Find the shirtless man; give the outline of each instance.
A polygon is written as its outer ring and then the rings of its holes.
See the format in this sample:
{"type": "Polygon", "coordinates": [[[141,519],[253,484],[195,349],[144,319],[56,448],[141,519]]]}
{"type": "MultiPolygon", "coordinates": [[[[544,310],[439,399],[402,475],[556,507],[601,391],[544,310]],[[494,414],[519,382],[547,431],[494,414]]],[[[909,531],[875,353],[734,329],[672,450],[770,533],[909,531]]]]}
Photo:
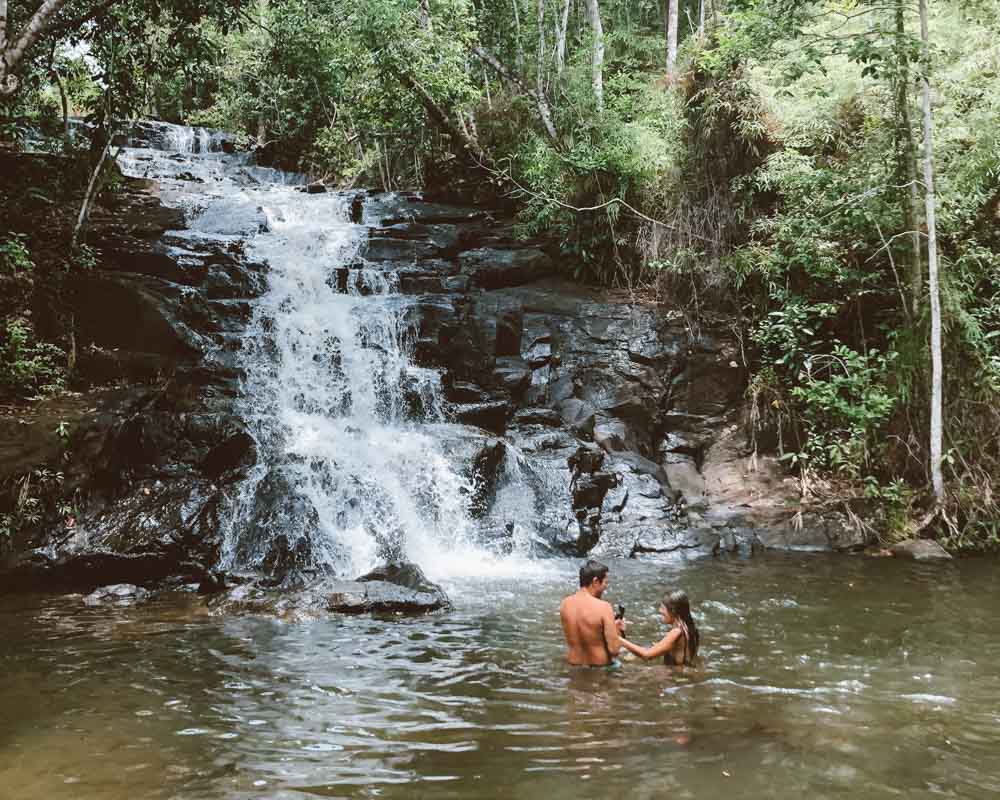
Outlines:
{"type": "Polygon", "coordinates": [[[610,664],[620,649],[620,636],[624,631],[624,622],[615,619],[611,605],[600,598],[609,585],[608,567],[591,559],[580,568],[579,576],[580,588],[576,593],[565,598],[560,605],[560,615],[564,634],[568,649],[566,659],[572,665],[601,666],[610,664]]]}

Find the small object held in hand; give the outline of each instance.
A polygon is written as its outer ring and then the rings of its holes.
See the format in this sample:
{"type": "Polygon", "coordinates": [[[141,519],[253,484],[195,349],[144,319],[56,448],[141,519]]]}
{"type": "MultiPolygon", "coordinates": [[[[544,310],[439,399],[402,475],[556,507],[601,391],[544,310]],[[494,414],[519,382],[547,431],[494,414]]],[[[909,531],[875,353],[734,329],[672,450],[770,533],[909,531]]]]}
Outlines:
{"type": "Polygon", "coordinates": [[[617,620],[624,619],[625,615],[625,607],[623,604],[619,604],[614,618],[617,620]]]}

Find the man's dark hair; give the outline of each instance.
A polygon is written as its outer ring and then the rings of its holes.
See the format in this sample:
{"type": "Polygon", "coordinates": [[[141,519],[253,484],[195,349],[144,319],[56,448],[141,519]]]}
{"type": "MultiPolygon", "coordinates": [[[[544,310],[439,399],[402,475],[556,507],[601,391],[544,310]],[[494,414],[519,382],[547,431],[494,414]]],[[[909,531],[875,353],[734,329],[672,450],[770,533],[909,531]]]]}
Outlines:
{"type": "Polygon", "coordinates": [[[580,586],[584,588],[590,586],[595,579],[602,581],[608,572],[608,567],[595,560],[589,560],[579,569],[579,578],[580,586]]]}

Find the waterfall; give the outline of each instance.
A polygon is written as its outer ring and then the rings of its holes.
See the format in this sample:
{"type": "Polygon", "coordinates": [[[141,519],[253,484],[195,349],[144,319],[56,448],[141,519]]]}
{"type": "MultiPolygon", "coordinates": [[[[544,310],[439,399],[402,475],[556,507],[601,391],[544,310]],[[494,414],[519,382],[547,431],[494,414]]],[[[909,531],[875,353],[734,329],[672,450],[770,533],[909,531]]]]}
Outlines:
{"type": "Polygon", "coordinates": [[[416,319],[412,299],[397,293],[397,274],[366,263],[358,256],[368,228],[350,221],[350,197],[333,193],[309,194],[294,190],[305,178],[253,165],[246,155],[220,153],[207,130],[147,122],[140,135],[147,146],[126,148],[119,158],[125,173],[160,180],[164,202],[186,209],[190,229],[174,234],[241,245],[250,260],[268,265],[266,293],[252,302],[251,318],[240,345],[239,362],[244,377],[236,408],[257,443],[258,462],[242,483],[223,536],[222,567],[232,570],[254,570],[277,576],[321,572],[353,577],[386,560],[414,560],[433,576],[524,571],[524,564],[480,547],[468,506],[475,489],[469,476],[472,453],[488,436],[446,421],[439,372],[413,363],[416,319]]]}
{"type": "Polygon", "coordinates": [[[251,240],[250,255],[269,264],[269,291],[257,301],[240,360],[246,375],[240,410],[258,442],[261,460],[246,482],[227,541],[226,559],[231,566],[261,569],[272,552],[274,525],[282,529],[288,552],[338,574],[355,576],[383,560],[426,556],[442,548],[471,543],[473,538],[466,506],[471,487],[446,456],[430,429],[443,424],[438,372],[413,365],[411,345],[416,333],[406,314],[408,302],[395,292],[395,276],[370,269],[351,269],[344,293],[335,272],[355,259],[366,228],[349,222],[349,200],[333,194],[316,196],[274,189],[259,194],[268,232],[251,240]]]}

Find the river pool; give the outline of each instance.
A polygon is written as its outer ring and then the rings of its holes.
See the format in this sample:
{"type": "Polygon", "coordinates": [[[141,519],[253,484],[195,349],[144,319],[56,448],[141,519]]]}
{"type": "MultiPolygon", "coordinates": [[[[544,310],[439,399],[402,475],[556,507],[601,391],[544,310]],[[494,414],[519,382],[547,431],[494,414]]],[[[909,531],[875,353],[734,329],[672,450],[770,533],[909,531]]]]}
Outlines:
{"type": "Polygon", "coordinates": [[[552,560],[503,577],[446,579],[455,610],[421,619],[326,618],[296,624],[258,617],[211,617],[191,595],[172,595],[132,608],[87,608],[78,596],[0,597],[0,797],[42,800],[152,798],[497,798],[558,800],[592,794],[637,798],[967,797],[994,798],[1000,790],[1000,578],[993,561],[962,561],[935,566],[857,557],[770,553],[752,558],[613,562],[609,600],[627,605],[631,638],[646,644],[663,631],[655,610],[663,588],[680,585],[690,593],[703,640],[704,669],[675,674],[661,665],[630,662],[617,671],[570,669],[562,663],[558,599],[574,589],[576,562],[552,560]]]}

